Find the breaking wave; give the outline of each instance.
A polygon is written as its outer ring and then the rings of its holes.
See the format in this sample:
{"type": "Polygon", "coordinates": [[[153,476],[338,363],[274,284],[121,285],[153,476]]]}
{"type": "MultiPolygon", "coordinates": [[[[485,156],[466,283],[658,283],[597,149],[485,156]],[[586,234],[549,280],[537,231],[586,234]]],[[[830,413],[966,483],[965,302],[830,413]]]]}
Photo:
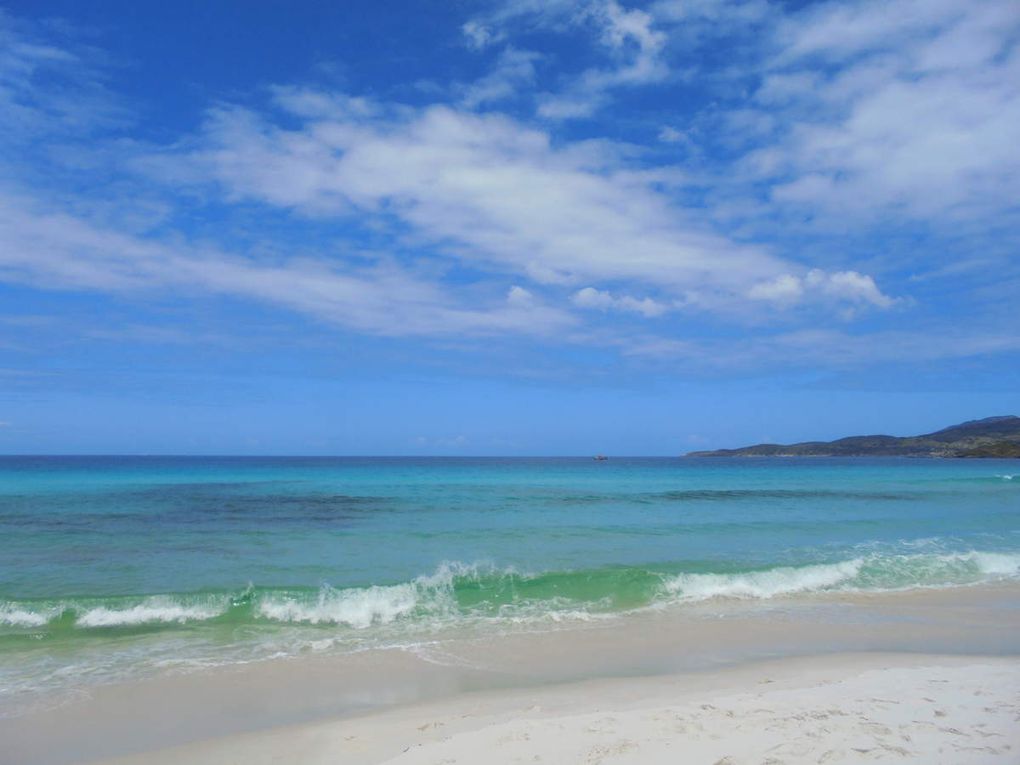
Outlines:
{"type": "Polygon", "coordinates": [[[1020,555],[988,552],[971,551],[963,553],[899,555],[874,555],[828,564],[781,567],[727,574],[680,574],[666,581],[666,591],[681,600],[698,601],[713,598],[768,598],[806,593],[840,591],[845,592],[892,591],[916,588],[947,587],[984,583],[1020,577],[1020,555]]]}
{"type": "Polygon", "coordinates": [[[763,599],[826,592],[878,592],[917,588],[952,587],[1020,578],[1020,554],[986,551],[951,553],[871,554],[840,561],[719,571],[704,565],[677,566],[677,570],[625,567],[527,573],[481,565],[445,563],[434,572],[403,583],[357,587],[280,588],[250,587],[237,592],[192,593],[57,600],[0,600],[0,635],[31,633],[53,635],[126,630],[145,631],[201,627],[205,625],[303,625],[361,631],[388,625],[434,628],[463,622],[561,620],[615,614],[646,607],[706,601],[712,599],[763,599]]]}

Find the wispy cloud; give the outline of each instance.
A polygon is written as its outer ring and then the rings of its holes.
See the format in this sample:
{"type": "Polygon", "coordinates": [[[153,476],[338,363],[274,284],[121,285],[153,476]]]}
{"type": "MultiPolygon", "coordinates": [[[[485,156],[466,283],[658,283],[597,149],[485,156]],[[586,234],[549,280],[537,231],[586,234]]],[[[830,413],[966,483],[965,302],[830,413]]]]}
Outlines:
{"type": "MultiPolygon", "coordinates": [[[[552,343],[601,344],[631,356],[765,364],[803,351],[821,364],[870,363],[884,358],[875,343],[921,359],[931,355],[913,335],[894,331],[895,318],[915,308],[905,289],[927,284],[879,246],[864,259],[839,237],[902,225],[985,229],[1016,219],[1020,157],[1014,145],[1020,117],[1020,15],[1012,2],[826,2],[795,11],[764,2],[659,2],[640,7],[608,0],[581,4],[512,0],[449,30],[476,52],[458,54],[491,68],[473,81],[453,80],[414,101],[292,82],[209,103],[199,127],[154,143],[130,134],[131,119],[84,48],[0,17],[0,113],[4,121],[7,176],[0,187],[0,280],[40,289],[132,294],[159,291],[204,298],[229,296],[285,309],[359,333],[436,338],[522,336],[552,343]],[[619,128],[603,106],[660,87],[646,121],[619,128]],[[57,146],[88,168],[94,189],[40,170],[68,160],[34,156],[57,146]],[[576,68],[537,43],[558,33],[589,46],[576,68]],[[739,36],[732,61],[691,64],[691,53],[739,36]],[[845,321],[884,315],[890,324],[873,333],[851,331],[845,321]],[[210,211],[223,223],[196,234],[186,222],[210,211]],[[747,339],[707,342],[720,326],[737,326],[747,339]],[[239,210],[252,225],[242,232],[230,216],[239,210]],[[701,106],[673,109],[678,93],[701,106]],[[279,236],[282,222],[298,236],[279,236]],[[36,154],[13,151],[19,141],[36,154]],[[300,232],[327,232],[313,241],[300,232]]],[[[989,327],[990,343],[961,335],[938,353],[1015,351],[1009,331],[989,327]]],[[[982,270],[1009,284],[1008,250],[982,252],[982,270]]],[[[953,274],[952,264],[935,247],[911,251],[934,274],[953,274]]]]}
{"type": "Polygon", "coordinates": [[[181,244],[173,245],[100,228],[69,214],[44,210],[10,197],[0,198],[0,273],[4,280],[50,289],[120,292],[171,288],[185,294],[230,295],[272,303],[321,319],[375,334],[424,336],[449,334],[546,333],[574,323],[566,312],[544,305],[523,289],[513,287],[486,302],[463,305],[439,285],[396,265],[383,263],[357,269],[330,259],[296,258],[261,262],[207,247],[181,244]]]}
{"type": "Polygon", "coordinates": [[[895,304],[896,300],[882,293],[872,277],[853,271],[843,271],[828,273],[814,268],[803,277],[787,274],[753,285],[748,292],[748,296],[753,299],[788,305],[797,303],[805,299],[836,299],[850,304],[869,305],[879,308],[888,308],[895,304]]]}
{"type": "Polygon", "coordinates": [[[669,69],[662,55],[667,37],[662,31],[655,29],[653,16],[641,10],[623,8],[614,0],[591,4],[577,17],[597,28],[600,41],[610,54],[612,62],[609,66],[588,69],[582,73],[562,92],[547,94],[540,99],[538,115],[552,119],[570,119],[590,116],[609,101],[611,91],[617,87],[645,85],[663,80],[668,76],[669,69]]]}
{"type": "MultiPolygon", "coordinates": [[[[251,199],[311,216],[367,214],[395,216],[457,260],[506,269],[545,285],[610,278],[648,280],[664,287],[722,289],[736,293],[755,280],[782,272],[787,265],[762,249],[732,242],[674,203],[641,174],[632,173],[610,146],[585,143],[556,147],[548,134],[500,115],[480,115],[443,106],[416,109],[380,104],[371,116],[331,114],[306,119],[298,129],[282,128],[275,115],[236,108],[215,110],[188,155],[171,155],[167,162],[175,175],[186,164],[196,181],[215,182],[230,199],[251,199]]],[[[287,112],[288,99],[279,102],[287,112]]]]}
{"type": "Polygon", "coordinates": [[[938,342],[933,342],[931,330],[882,330],[874,332],[856,332],[826,329],[805,329],[717,339],[710,343],[703,340],[681,340],[650,335],[614,339],[623,354],[689,372],[737,373],[778,371],[787,372],[824,369],[857,369],[877,366],[945,362],[1020,351],[1020,337],[988,327],[972,327],[953,331],[938,330],[938,342]]]}
{"type": "Polygon", "coordinates": [[[98,129],[125,125],[130,119],[130,113],[107,87],[102,69],[93,63],[96,58],[102,58],[100,53],[65,35],[55,41],[53,29],[43,31],[15,19],[0,8],[0,115],[3,119],[3,129],[0,133],[0,145],[19,146],[23,151],[27,141],[38,147],[41,139],[65,135],[71,130],[83,138],[98,129]]]}
{"type": "Polygon", "coordinates": [[[774,137],[749,155],[748,164],[773,185],[772,198],[778,203],[814,209],[829,215],[885,216],[893,213],[931,221],[947,216],[952,219],[997,215],[1011,209],[1020,191],[1020,154],[1016,150],[1016,125],[1020,123],[1020,9],[1011,0],[984,0],[968,4],[898,0],[894,2],[825,3],[793,15],[777,26],[766,75],[754,95],[758,111],[769,114],[775,125],[774,137]]]}
{"type": "Polygon", "coordinates": [[[648,317],[660,316],[670,310],[670,305],[645,297],[640,299],[629,295],[615,295],[607,291],[586,287],[572,294],[571,301],[579,307],[588,309],[629,311],[648,317]]]}
{"type": "Polygon", "coordinates": [[[462,25],[461,29],[468,46],[476,50],[481,50],[504,39],[503,35],[481,21],[475,20],[469,20],[462,25]]]}
{"type": "Polygon", "coordinates": [[[533,51],[526,51],[508,47],[501,52],[492,71],[488,74],[463,88],[462,105],[469,110],[498,102],[519,95],[524,88],[531,85],[535,77],[535,62],[542,57],[533,51]]]}
{"type": "Polygon", "coordinates": [[[625,7],[615,0],[597,0],[581,3],[559,2],[538,3],[527,0],[509,0],[497,5],[486,14],[465,24],[463,30],[472,47],[480,49],[511,36],[511,30],[533,27],[564,31],[568,30],[589,35],[597,44],[605,60],[604,65],[590,67],[564,76],[561,88],[538,95],[537,114],[543,118],[557,120],[590,117],[610,101],[613,89],[646,85],[664,80],[669,74],[669,68],[663,54],[668,36],[656,26],[656,16],[642,9],[625,7]]]}
{"type": "Polygon", "coordinates": [[[725,311],[741,310],[734,305],[763,297],[771,280],[790,278],[800,286],[795,297],[812,296],[816,302],[887,307],[892,303],[870,276],[852,271],[830,273],[784,261],[764,248],[737,242],[715,232],[701,211],[679,206],[661,186],[665,173],[634,169],[611,143],[580,142],[556,145],[548,133],[506,117],[441,106],[414,109],[400,105],[360,101],[354,110],[343,96],[279,88],[276,95],[280,112],[222,108],[212,113],[202,133],[186,143],[192,150],[152,160],[151,168],[167,167],[174,178],[214,184],[230,199],[250,199],[312,217],[385,216],[448,259],[465,266],[499,270],[546,287],[586,287],[600,294],[615,283],[654,293],[641,299],[615,298],[614,307],[650,317],[676,307],[725,311]],[[280,126],[296,117],[304,120],[298,128],[280,126]]]}

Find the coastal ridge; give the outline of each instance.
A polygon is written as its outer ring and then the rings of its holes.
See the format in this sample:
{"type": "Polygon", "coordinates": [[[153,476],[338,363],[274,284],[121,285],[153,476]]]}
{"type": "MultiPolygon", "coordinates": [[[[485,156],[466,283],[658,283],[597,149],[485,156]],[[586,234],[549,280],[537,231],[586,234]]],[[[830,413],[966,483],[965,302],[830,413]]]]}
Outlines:
{"type": "Polygon", "coordinates": [[[969,421],[926,434],[908,437],[899,437],[887,435],[867,435],[847,437],[828,442],[814,441],[786,445],[765,443],[741,448],[689,452],[686,457],[752,457],[765,456],[782,457],[805,456],[847,457],[866,456],[894,456],[940,458],[1020,458],[1020,417],[1008,415],[969,421]]]}

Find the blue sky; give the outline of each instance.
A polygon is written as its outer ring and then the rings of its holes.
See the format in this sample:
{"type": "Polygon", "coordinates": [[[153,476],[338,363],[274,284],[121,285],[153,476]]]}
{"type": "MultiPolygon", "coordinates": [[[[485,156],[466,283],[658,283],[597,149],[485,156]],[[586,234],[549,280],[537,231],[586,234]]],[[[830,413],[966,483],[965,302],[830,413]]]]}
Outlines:
{"type": "Polygon", "coordinates": [[[0,453],[675,454],[698,448],[873,432],[916,433],[982,415],[1020,413],[1020,7],[1012,0],[781,3],[719,0],[361,3],[157,2],[0,1],[0,453]]]}

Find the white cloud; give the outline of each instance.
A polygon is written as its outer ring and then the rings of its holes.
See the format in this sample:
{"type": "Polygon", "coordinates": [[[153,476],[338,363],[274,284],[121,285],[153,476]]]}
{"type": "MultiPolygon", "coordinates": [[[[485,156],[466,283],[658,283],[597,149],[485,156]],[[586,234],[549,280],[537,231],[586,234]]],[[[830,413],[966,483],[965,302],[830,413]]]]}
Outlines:
{"type": "Polygon", "coordinates": [[[686,133],[670,126],[663,126],[658,133],[658,139],[665,143],[688,143],[690,140],[686,133]]]}
{"type": "Polygon", "coordinates": [[[800,329],[784,332],[714,339],[710,342],[649,336],[617,338],[615,342],[622,354],[646,361],[684,369],[732,373],[750,370],[780,369],[784,371],[825,368],[858,369],[884,364],[925,363],[1020,352],[1020,336],[986,327],[975,327],[952,329],[927,327],[915,330],[883,330],[859,333],[826,329],[800,329]]]}
{"type": "Polygon", "coordinates": [[[554,145],[549,135],[502,116],[473,114],[438,105],[420,110],[378,105],[369,116],[337,114],[306,120],[294,130],[281,128],[268,116],[236,108],[213,113],[201,136],[187,143],[198,148],[185,156],[171,154],[165,163],[176,180],[186,166],[193,177],[216,181],[232,200],[252,199],[312,216],[395,216],[424,239],[461,262],[503,269],[546,284],[629,279],[676,291],[705,288],[740,296],[750,284],[783,273],[784,263],[759,248],[735,243],[711,231],[697,216],[677,206],[658,188],[659,176],[631,172],[607,144],[554,145]]]}
{"type": "Polygon", "coordinates": [[[877,363],[901,363],[905,361],[934,361],[974,357],[983,355],[1010,352],[1020,349],[1020,338],[996,332],[981,332],[970,329],[947,331],[943,329],[937,332],[937,342],[933,342],[933,332],[888,330],[861,334],[819,329],[815,330],[808,329],[779,334],[769,338],[757,338],[757,350],[747,349],[748,354],[743,363],[753,364],[772,354],[777,363],[803,363],[807,362],[850,367],[856,367],[877,363]]]}
{"type": "Polygon", "coordinates": [[[888,49],[900,46],[903,42],[931,36],[966,13],[966,7],[953,0],[895,0],[888,2],[866,0],[862,2],[830,2],[807,8],[801,13],[792,15],[778,25],[777,36],[782,46],[779,61],[787,61],[815,55],[830,59],[843,60],[863,52],[888,49]]]}
{"type": "Polygon", "coordinates": [[[493,4],[486,12],[468,22],[472,27],[479,26],[487,29],[495,34],[506,35],[509,27],[515,23],[524,20],[529,24],[546,27],[555,27],[576,16],[581,5],[575,0],[503,0],[493,4]]]}
{"type": "Polygon", "coordinates": [[[853,271],[844,271],[828,274],[814,268],[806,276],[804,282],[809,289],[816,289],[827,295],[858,303],[868,303],[881,308],[887,308],[893,305],[895,301],[881,292],[878,288],[872,277],[853,271]]]}
{"type": "Polygon", "coordinates": [[[533,82],[535,75],[535,63],[540,57],[538,53],[507,47],[500,55],[492,72],[464,88],[462,103],[467,109],[475,109],[483,105],[503,100],[517,95],[523,87],[533,82]]]}
{"type": "Polygon", "coordinates": [[[648,297],[638,299],[630,295],[615,296],[609,292],[587,287],[574,293],[571,297],[571,301],[577,306],[581,308],[603,310],[617,310],[638,313],[648,318],[660,316],[669,310],[669,306],[648,297]]]}
{"type": "Polygon", "coordinates": [[[598,0],[580,3],[563,0],[504,0],[484,16],[469,21],[463,28],[473,47],[481,48],[509,36],[511,29],[535,27],[563,32],[592,32],[608,62],[569,75],[565,88],[539,95],[537,114],[544,119],[561,120],[589,117],[608,102],[613,88],[646,85],[664,80],[670,74],[663,55],[668,36],[656,27],[656,16],[638,8],[625,8],[616,0],[598,0]]]}
{"type": "Polygon", "coordinates": [[[773,279],[761,282],[752,286],[748,292],[749,297],[756,300],[764,300],[777,303],[792,303],[800,300],[804,292],[804,286],[803,281],[800,277],[789,274],[783,274],[773,279]]]}
{"type": "Polygon", "coordinates": [[[735,27],[761,22],[775,13],[775,9],[768,0],[658,0],[650,5],[649,11],[655,18],[664,22],[679,23],[687,27],[695,27],[702,35],[705,24],[730,30],[735,27]]]}
{"type": "Polygon", "coordinates": [[[80,135],[90,134],[101,128],[124,124],[127,114],[107,89],[99,72],[93,66],[85,65],[71,40],[60,46],[37,35],[26,25],[19,23],[0,8],[0,120],[4,126],[0,134],[0,145],[26,141],[35,142],[72,129],[80,135]]]}
{"type": "MultiPolygon", "coordinates": [[[[505,0],[485,17],[485,24],[508,32],[536,25],[548,30],[593,29],[611,62],[576,74],[564,89],[539,95],[538,114],[552,121],[588,117],[608,103],[613,88],[661,82],[670,76],[670,59],[745,34],[732,67],[707,72],[709,87],[728,80],[740,103],[713,105],[712,111],[728,132],[720,137],[731,145],[752,146],[740,169],[772,189],[771,203],[832,218],[883,219],[895,214],[926,221],[974,219],[1009,210],[1020,191],[1020,153],[1015,151],[1015,125],[1020,123],[1020,8],[1014,0],[853,0],[818,3],[791,12],[762,0],[660,0],[643,9],[625,7],[615,0],[578,4],[505,0]]],[[[660,141],[676,141],[683,133],[672,126],[660,131],[660,141]]]]}
{"type": "MultiPolygon", "coordinates": [[[[701,208],[686,209],[672,195],[687,180],[673,168],[649,167],[631,160],[633,148],[606,141],[558,141],[548,132],[499,114],[478,114],[471,110],[509,96],[534,76],[535,53],[506,48],[491,75],[463,91],[463,103],[420,108],[300,87],[272,87],[273,106],[260,111],[221,106],[210,111],[201,132],[180,136],[161,150],[121,141],[115,160],[145,175],[147,188],[166,193],[160,202],[172,206],[192,190],[207,193],[189,200],[257,203],[357,232],[366,229],[395,243],[393,255],[368,259],[339,243],[311,256],[280,251],[264,240],[253,254],[229,245],[198,244],[181,235],[157,235],[155,225],[124,226],[76,195],[54,197],[6,188],[0,197],[0,279],[39,288],[131,292],[157,291],[196,296],[226,295],[263,302],[370,334],[430,336],[558,333],[579,330],[581,315],[557,306],[622,311],[654,318],[674,309],[728,311],[756,285],[790,272],[791,265],[760,247],[736,242],[714,231],[701,208]],[[616,294],[583,286],[591,283],[620,285],[616,294]]],[[[617,66],[588,73],[589,92],[660,78],[663,38],[650,15],[609,2],[593,6],[583,18],[595,23],[617,66]]],[[[81,68],[79,87],[92,94],[97,77],[58,49],[14,48],[5,77],[24,95],[32,89],[16,76],[50,60],[81,68]]],[[[31,115],[57,114],[41,92],[31,115]]],[[[114,149],[90,138],[98,158],[114,157],[114,149]]],[[[78,123],[73,120],[61,128],[61,140],[74,141],[78,123]]]]}
{"type": "Polygon", "coordinates": [[[536,113],[543,118],[556,121],[576,119],[589,117],[603,105],[604,101],[603,93],[597,91],[582,91],[563,94],[544,93],[540,96],[536,113]]]}
{"type": "MultiPolygon", "coordinates": [[[[535,52],[506,47],[487,76],[447,91],[457,103],[418,107],[305,88],[276,87],[273,108],[214,108],[200,131],[132,160],[171,197],[200,189],[213,204],[250,202],[358,237],[363,230],[394,244],[390,256],[366,259],[338,244],[309,256],[275,250],[263,239],[259,253],[137,233],[98,218],[83,201],[32,203],[11,193],[0,199],[0,278],[44,288],[227,295],[268,303],[367,333],[426,336],[529,334],[585,343],[585,311],[617,311],[653,318],[675,311],[713,311],[725,320],[756,320],[763,308],[800,307],[816,316],[905,305],[895,289],[865,273],[876,268],[805,247],[795,264],[754,243],[753,226],[725,236],[711,222],[722,217],[712,198],[685,204],[705,185],[729,183],[724,159],[699,179],[697,166],[657,168],[641,150],[606,140],[574,141],[555,125],[541,127],[492,112],[501,101],[525,94],[548,68],[535,52]]],[[[736,63],[720,77],[764,76],[738,103],[711,106],[726,128],[711,136],[680,115],[656,116],[660,141],[693,147],[718,138],[726,147],[759,146],[733,175],[733,206],[746,205],[767,219],[790,208],[831,216],[850,229],[866,216],[930,221],[987,220],[1013,204],[1020,192],[1014,125],[1020,124],[1018,28],[1014,7],[995,0],[967,4],[897,0],[892,3],[824,3],[790,15],[779,26],[764,31],[757,61],[736,63]],[[770,189],[768,210],[750,207],[760,188],[770,189]]],[[[754,15],[729,2],[664,2],[636,11],[611,0],[587,5],[515,2],[516,9],[594,35],[604,60],[586,71],[563,75],[564,88],[540,104],[545,117],[587,116],[612,98],[613,89],[664,82],[670,75],[666,59],[682,30],[666,24],[757,23],[769,16],[758,2],[754,15]]],[[[620,339],[620,350],[634,356],[766,360],[806,349],[833,363],[886,359],[865,336],[814,329],[713,346],[675,337],[620,339]]],[[[31,96],[30,120],[58,123],[74,98],[50,99],[17,76],[18,67],[77,66],[77,59],[44,46],[3,52],[10,115],[31,96]]],[[[480,49],[504,41],[508,30],[493,16],[463,28],[468,43],[480,49]]],[[[81,87],[98,98],[69,124],[100,124],[105,96],[97,77],[84,73],[81,87]]],[[[917,337],[883,333],[899,352],[928,358],[917,337]]],[[[975,353],[1016,349],[1001,332],[992,343],[970,337],[975,353]]],[[[967,355],[965,337],[953,342],[952,354],[967,355]]]]}
{"type": "Polygon", "coordinates": [[[591,287],[586,287],[576,292],[572,297],[572,301],[577,305],[584,308],[589,308],[606,309],[614,306],[616,300],[607,292],[597,290],[591,287]]]}
{"type": "Polygon", "coordinates": [[[599,32],[600,40],[613,59],[612,66],[587,69],[563,92],[542,96],[537,114],[548,119],[569,119],[589,116],[606,103],[612,89],[624,86],[645,85],[663,80],[668,76],[669,70],[662,56],[667,35],[653,28],[655,18],[639,9],[625,9],[615,0],[608,0],[588,5],[576,18],[593,24],[599,32]]]}
{"type": "Polygon", "coordinates": [[[594,6],[590,12],[602,29],[602,40],[614,53],[622,58],[623,64],[617,69],[591,75],[602,84],[609,85],[632,83],[645,83],[660,80],[665,77],[668,71],[660,56],[666,41],[666,34],[653,28],[654,20],[650,14],[638,9],[625,10],[614,0],[607,0],[607,2],[594,6]]]}
{"type": "Polygon", "coordinates": [[[618,340],[616,344],[623,355],[638,359],[675,362],[679,360],[692,362],[692,366],[702,366],[703,362],[705,349],[697,342],[667,337],[653,337],[629,337],[625,339],[618,340]]]}
{"type": "Polygon", "coordinates": [[[182,294],[234,296],[274,304],[319,319],[373,334],[422,336],[452,334],[481,335],[511,333],[539,334],[574,325],[571,315],[548,306],[519,287],[511,287],[505,298],[468,302],[450,292],[448,287],[390,263],[356,268],[328,258],[297,258],[260,261],[213,249],[150,240],[100,228],[72,215],[42,209],[11,197],[0,197],[0,279],[51,289],[83,289],[116,292],[172,289],[182,294]]]}
{"type": "Polygon", "coordinates": [[[494,31],[488,26],[476,20],[470,20],[460,27],[469,47],[475,50],[481,50],[503,39],[503,35],[494,31]]]}
{"type": "Polygon", "coordinates": [[[520,306],[530,306],[534,304],[534,295],[528,290],[517,285],[512,285],[508,291],[506,299],[508,304],[520,306]]]}
{"type": "Polygon", "coordinates": [[[752,286],[747,293],[749,298],[784,305],[788,305],[811,299],[823,299],[854,305],[869,305],[879,308],[889,308],[895,304],[896,300],[882,293],[872,277],[853,271],[843,271],[828,273],[819,269],[812,269],[803,277],[791,274],[783,274],[773,279],[760,282],[752,286]]]}
{"type": "Polygon", "coordinates": [[[1020,154],[1016,148],[1020,109],[1020,7],[1012,0],[984,0],[963,4],[941,0],[825,3],[788,16],[775,33],[777,51],[755,99],[768,110],[777,128],[773,139],[750,155],[745,166],[774,183],[773,201],[838,216],[872,217],[896,214],[933,222],[990,216],[1010,209],[1020,192],[1020,154]]]}

